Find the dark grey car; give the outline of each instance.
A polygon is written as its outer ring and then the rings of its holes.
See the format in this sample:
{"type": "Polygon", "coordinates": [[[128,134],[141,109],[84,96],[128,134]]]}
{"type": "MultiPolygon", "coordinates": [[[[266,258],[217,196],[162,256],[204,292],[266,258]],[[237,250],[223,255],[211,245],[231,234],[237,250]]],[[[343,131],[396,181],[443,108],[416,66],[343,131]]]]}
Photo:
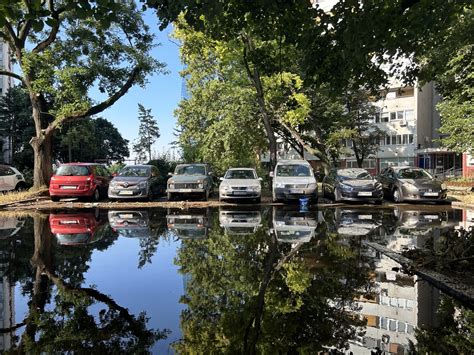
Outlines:
{"type": "Polygon", "coordinates": [[[394,202],[413,201],[436,202],[444,201],[448,192],[442,182],[432,176],[423,169],[412,167],[389,167],[382,170],[378,178],[382,186],[385,196],[393,198],[394,202]]]}
{"type": "Polygon", "coordinates": [[[150,165],[131,165],[123,168],[113,180],[109,183],[108,196],[111,199],[138,199],[138,198],[150,200],[164,191],[164,178],[160,178],[158,169],[154,166],[150,165]]]}

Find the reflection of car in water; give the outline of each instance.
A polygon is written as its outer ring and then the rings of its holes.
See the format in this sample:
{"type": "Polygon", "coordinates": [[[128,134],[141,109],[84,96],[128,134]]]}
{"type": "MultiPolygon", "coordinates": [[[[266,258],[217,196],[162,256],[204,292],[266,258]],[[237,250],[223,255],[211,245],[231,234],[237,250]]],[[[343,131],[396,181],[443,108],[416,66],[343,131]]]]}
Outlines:
{"type": "Polygon", "coordinates": [[[0,218],[0,239],[5,239],[10,237],[18,233],[24,225],[25,221],[17,218],[15,217],[4,217],[0,218]]]}
{"type": "Polygon", "coordinates": [[[261,224],[262,219],[260,210],[242,210],[241,208],[235,209],[229,208],[225,208],[221,207],[219,211],[219,218],[220,226],[225,229],[228,234],[241,235],[251,234],[255,232],[261,224]]]}
{"type": "Polygon", "coordinates": [[[208,226],[208,215],[207,210],[197,209],[191,209],[189,210],[169,210],[166,217],[167,221],[168,230],[172,231],[176,236],[182,239],[195,239],[204,238],[207,236],[208,226]]]}
{"type": "Polygon", "coordinates": [[[105,220],[101,219],[97,213],[89,212],[84,213],[77,213],[69,214],[65,213],[59,214],[51,214],[49,217],[50,227],[52,234],[56,237],[59,244],[64,245],[81,245],[90,244],[102,239],[106,227],[105,220]]]}
{"type": "Polygon", "coordinates": [[[123,210],[119,211],[108,211],[108,220],[110,225],[113,230],[117,232],[120,236],[127,237],[133,237],[144,238],[150,236],[150,226],[149,215],[147,211],[133,210],[123,210]]]}
{"type": "Polygon", "coordinates": [[[334,209],[334,222],[336,227],[337,233],[341,235],[364,236],[376,230],[382,225],[383,212],[380,210],[373,210],[362,208],[346,208],[342,207],[334,209]]]}
{"type": "Polygon", "coordinates": [[[274,207],[273,212],[273,230],[279,242],[286,243],[305,243],[310,241],[314,237],[318,222],[318,211],[310,211],[302,212],[296,209],[282,208],[274,207]]]}

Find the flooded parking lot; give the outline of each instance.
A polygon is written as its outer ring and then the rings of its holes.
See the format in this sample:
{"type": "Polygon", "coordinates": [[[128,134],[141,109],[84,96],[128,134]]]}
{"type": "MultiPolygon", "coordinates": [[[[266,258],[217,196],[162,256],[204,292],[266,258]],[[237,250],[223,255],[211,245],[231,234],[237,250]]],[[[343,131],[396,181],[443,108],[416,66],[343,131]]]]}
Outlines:
{"type": "MultiPolygon", "coordinates": [[[[378,207],[346,205],[300,211],[297,206],[259,206],[246,205],[188,209],[61,210],[27,217],[0,217],[0,272],[2,284],[0,297],[2,333],[0,343],[2,350],[18,350],[47,353],[86,350],[105,353],[135,352],[170,353],[254,352],[259,353],[289,352],[346,351],[363,354],[376,350],[399,354],[408,353],[411,346],[423,351],[457,352],[472,349],[472,334],[465,330],[473,327],[473,312],[415,275],[406,273],[397,262],[368,246],[366,242],[376,243],[397,252],[434,243],[458,228],[468,228],[474,224],[474,211],[441,206],[406,205],[395,207],[378,207]]],[[[472,270],[466,270],[466,283],[472,283],[472,270]]]]}

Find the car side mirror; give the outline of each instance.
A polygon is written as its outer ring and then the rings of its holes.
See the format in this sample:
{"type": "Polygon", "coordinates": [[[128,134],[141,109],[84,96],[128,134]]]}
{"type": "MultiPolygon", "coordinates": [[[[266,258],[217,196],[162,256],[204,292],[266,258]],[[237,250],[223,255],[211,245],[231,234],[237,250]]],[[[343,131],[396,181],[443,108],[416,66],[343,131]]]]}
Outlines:
{"type": "Polygon", "coordinates": [[[172,177],[170,176],[173,176],[173,174],[174,173],[170,172],[169,171],[168,176],[172,177]]]}
{"type": "Polygon", "coordinates": [[[259,181],[263,181],[263,180],[260,176],[258,179],[259,181]]]}
{"type": "Polygon", "coordinates": [[[222,181],[225,179],[222,177],[220,177],[219,180],[222,181]]]}
{"type": "Polygon", "coordinates": [[[208,172],[208,175],[211,176],[213,175],[213,172],[208,172]]]}
{"type": "Polygon", "coordinates": [[[274,176],[274,172],[273,171],[269,173],[269,175],[272,179],[274,176]]]}
{"type": "Polygon", "coordinates": [[[112,178],[117,176],[119,174],[115,172],[111,174],[111,176],[112,178]]]}

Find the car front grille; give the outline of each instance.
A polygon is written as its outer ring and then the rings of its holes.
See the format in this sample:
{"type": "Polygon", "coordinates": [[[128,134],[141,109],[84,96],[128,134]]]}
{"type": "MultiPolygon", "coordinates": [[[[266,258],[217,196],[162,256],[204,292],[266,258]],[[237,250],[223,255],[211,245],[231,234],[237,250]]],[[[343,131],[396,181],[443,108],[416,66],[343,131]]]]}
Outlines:
{"type": "Polygon", "coordinates": [[[307,185],[305,184],[287,184],[286,183],[285,188],[307,188],[307,185]]]}
{"type": "Polygon", "coordinates": [[[195,189],[199,188],[199,184],[197,183],[175,183],[175,188],[178,189],[195,189]]]}
{"type": "Polygon", "coordinates": [[[232,190],[243,191],[247,190],[247,187],[232,187],[232,190]]]}

